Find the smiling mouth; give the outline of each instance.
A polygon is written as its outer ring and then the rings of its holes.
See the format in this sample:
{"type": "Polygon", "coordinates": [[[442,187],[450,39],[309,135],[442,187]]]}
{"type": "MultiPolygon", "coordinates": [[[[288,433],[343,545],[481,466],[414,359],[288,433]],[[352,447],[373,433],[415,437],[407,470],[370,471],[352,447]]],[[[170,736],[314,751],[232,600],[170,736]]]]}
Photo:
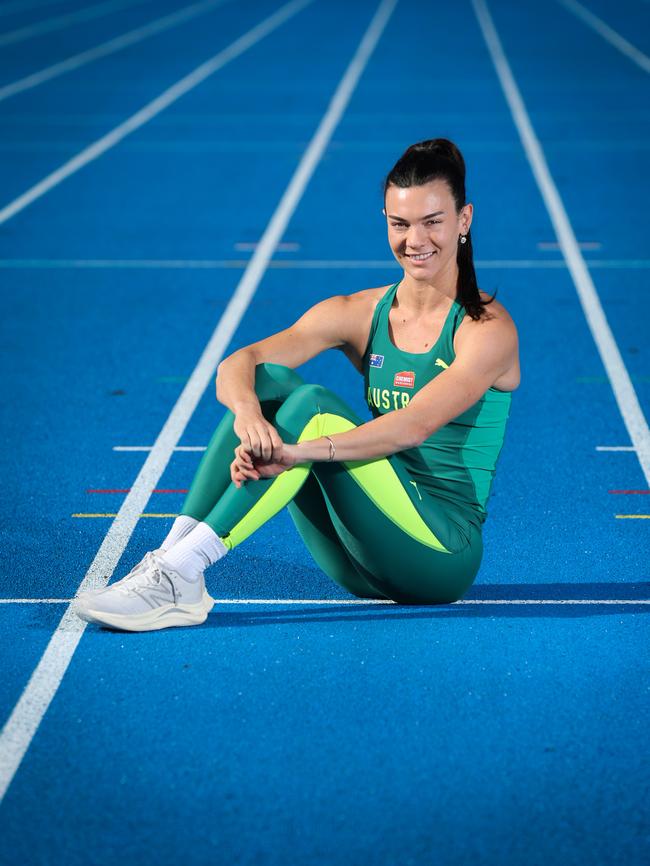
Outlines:
{"type": "Polygon", "coordinates": [[[431,252],[420,254],[410,254],[404,253],[405,256],[409,258],[413,261],[425,261],[432,257],[436,254],[436,251],[429,251],[431,252]]]}

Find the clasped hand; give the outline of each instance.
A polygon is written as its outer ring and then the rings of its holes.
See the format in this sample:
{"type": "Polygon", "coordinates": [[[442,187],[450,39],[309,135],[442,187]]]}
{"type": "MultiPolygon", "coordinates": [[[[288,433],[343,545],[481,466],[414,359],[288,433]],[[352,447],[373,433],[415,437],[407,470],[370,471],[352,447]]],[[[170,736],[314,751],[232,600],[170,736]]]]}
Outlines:
{"type": "Polygon", "coordinates": [[[275,477],[296,464],[295,447],[284,443],[273,426],[260,413],[253,410],[238,412],[235,418],[234,431],[241,441],[234,451],[235,455],[230,467],[231,480],[239,489],[246,480],[275,477]]]}

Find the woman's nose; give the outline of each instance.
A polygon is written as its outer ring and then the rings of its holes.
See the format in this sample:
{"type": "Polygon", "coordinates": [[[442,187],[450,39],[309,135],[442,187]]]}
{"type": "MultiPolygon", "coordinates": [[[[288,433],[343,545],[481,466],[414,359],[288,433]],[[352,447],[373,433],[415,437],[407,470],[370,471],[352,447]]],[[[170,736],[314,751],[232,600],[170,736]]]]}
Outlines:
{"type": "Polygon", "coordinates": [[[407,248],[417,249],[423,246],[427,243],[427,236],[424,226],[416,225],[410,225],[407,231],[406,242],[407,248]]]}

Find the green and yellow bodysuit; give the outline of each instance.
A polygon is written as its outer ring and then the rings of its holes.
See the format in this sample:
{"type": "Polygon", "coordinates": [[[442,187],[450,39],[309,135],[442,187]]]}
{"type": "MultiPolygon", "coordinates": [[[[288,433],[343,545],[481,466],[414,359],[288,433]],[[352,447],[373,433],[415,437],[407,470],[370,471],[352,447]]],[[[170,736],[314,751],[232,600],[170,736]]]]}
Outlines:
{"type": "MultiPolygon", "coordinates": [[[[230,467],[239,439],[233,431],[234,414],[228,409],[217,428],[202,459],[181,512],[208,523],[232,550],[285,506],[316,563],[330,578],[359,598],[387,598],[405,604],[449,603],[458,600],[474,581],[482,558],[482,526],[487,516],[486,504],[503,442],[512,394],[491,387],[474,405],[430,436],[420,446],[383,457],[360,461],[316,462],[297,465],[272,479],[249,480],[238,489],[230,480],[230,467]]],[[[409,353],[396,348],[389,337],[388,316],[399,283],[390,287],[375,308],[363,365],[365,396],[373,417],[406,406],[415,393],[454,361],[453,338],[466,310],[454,300],[437,343],[426,353],[409,353]]],[[[264,415],[285,442],[295,443],[341,432],[366,423],[330,389],[305,382],[295,371],[282,365],[263,363],[256,367],[255,390],[264,415]]]]}

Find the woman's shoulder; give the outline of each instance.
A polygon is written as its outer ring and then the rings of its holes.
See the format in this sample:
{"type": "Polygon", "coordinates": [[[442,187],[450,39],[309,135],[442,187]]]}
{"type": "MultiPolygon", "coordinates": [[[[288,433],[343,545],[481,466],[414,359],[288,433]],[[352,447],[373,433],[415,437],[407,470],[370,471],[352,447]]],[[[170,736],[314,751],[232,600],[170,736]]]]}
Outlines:
{"type": "Polygon", "coordinates": [[[479,291],[479,294],[482,301],[486,302],[491,301],[485,308],[486,312],[489,314],[486,318],[488,321],[490,317],[494,318],[498,318],[505,321],[510,321],[514,326],[514,322],[505,306],[496,298],[490,301],[493,296],[488,293],[483,291],[479,291]]]}
{"type": "Polygon", "coordinates": [[[480,329],[492,331],[496,334],[510,333],[516,336],[517,332],[515,322],[503,303],[496,299],[490,300],[493,296],[486,292],[480,291],[479,294],[482,301],[486,302],[483,315],[477,320],[466,314],[459,328],[458,333],[476,332],[480,329]]]}
{"type": "Polygon", "coordinates": [[[352,308],[355,308],[361,312],[364,308],[372,313],[380,301],[393,284],[389,284],[378,287],[365,289],[351,293],[345,296],[352,308]]]}
{"type": "Polygon", "coordinates": [[[369,336],[374,314],[378,303],[393,284],[378,287],[365,289],[340,296],[344,302],[341,312],[344,317],[346,325],[346,336],[345,345],[341,347],[356,368],[360,371],[362,370],[362,359],[367,347],[369,336]]]}

